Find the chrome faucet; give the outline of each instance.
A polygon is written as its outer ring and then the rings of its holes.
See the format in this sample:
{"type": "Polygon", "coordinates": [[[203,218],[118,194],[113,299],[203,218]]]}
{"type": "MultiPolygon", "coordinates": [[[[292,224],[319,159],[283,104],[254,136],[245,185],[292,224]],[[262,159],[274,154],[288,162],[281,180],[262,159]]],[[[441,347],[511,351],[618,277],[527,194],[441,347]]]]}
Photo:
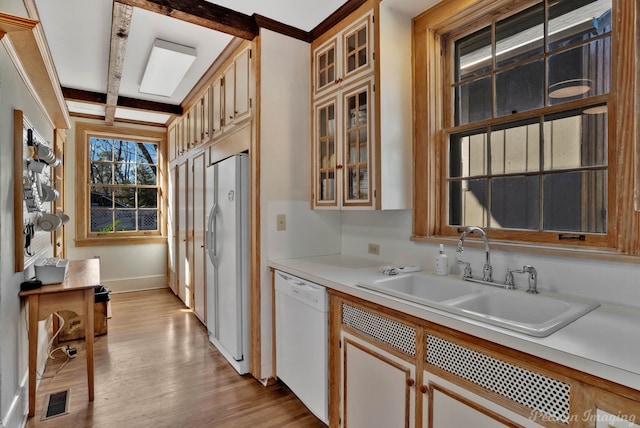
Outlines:
{"type": "Polygon", "coordinates": [[[484,230],[479,227],[475,226],[470,226],[462,233],[459,239],[457,246],[457,253],[463,253],[464,249],[464,241],[467,235],[473,232],[477,232],[482,238],[484,242],[485,248],[486,258],[485,263],[483,267],[483,276],[482,280],[488,282],[493,282],[492,275],[492,267],[490,261],[490,250],[488,238],[484,230]]]}
{"type": "Polygon", "coordinates": [[[513,273],[523,274],[527,273],[529,275],[528,280],[528,288],[525,292],[532,294],[538,294],[537,287],[537,271],[533,266],[529,265],[524,265],[522,269],[510,271],[513,273]]]}

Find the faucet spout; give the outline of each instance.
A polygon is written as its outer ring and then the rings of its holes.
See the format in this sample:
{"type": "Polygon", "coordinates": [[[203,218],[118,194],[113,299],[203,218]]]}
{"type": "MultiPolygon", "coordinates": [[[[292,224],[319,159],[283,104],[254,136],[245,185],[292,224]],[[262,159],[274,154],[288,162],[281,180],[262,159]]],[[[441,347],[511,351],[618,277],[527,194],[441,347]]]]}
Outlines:
{"type": "Polygon", "coordinates": [[[492,268],[490,260],[490,250],[489,241],[487,236],[485,232],[482,228],[475,226],[469,226],[461,235],[459,239],[456,252],[462,253],[464,249],[463,246],[467,235],[471,233],[476,232],[480,235],[483,240],[485,248],[485,263],[483,269],[483,281],[492,282],[492,268]]]}

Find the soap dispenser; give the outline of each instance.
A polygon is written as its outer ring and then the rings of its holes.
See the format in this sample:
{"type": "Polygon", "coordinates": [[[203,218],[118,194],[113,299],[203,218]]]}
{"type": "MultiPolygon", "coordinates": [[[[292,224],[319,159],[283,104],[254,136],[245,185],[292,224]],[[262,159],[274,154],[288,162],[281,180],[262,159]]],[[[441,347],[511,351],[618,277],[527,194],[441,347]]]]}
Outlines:
{"type": "Polygon", "coordinates": [[[448,260],[448,256],[444,252],[444,245],[440,244],[439,254],[436,258],[435,269],[435,273],[438,275],[448,275],[449,273],[448,260]]]}

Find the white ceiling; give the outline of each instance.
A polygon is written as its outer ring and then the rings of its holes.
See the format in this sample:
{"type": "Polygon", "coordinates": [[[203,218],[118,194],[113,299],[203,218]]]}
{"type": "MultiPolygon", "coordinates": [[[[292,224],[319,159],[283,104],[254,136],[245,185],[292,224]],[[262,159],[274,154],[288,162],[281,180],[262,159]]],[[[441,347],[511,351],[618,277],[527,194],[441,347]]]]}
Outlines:
{"type": "MultiPolygon", "coordinates": [[[[135,7],[133,11],[122,72],[119,95],[136,99],[176,105],[180,105],[232,38],[230,35],[135,7]],[[195,48],[197,52],[197,58],[172,96],[164,97],[140,93],[138,89],[151,47],[156,38],[195,48]]],[[[113,0],[35,0],[39,16],[62,87],[76,89],[103,94],[107,92],[113,0]]],[[[346,0],[205,0],[247,15],[258,14],[305,31],[310,31],[345,3],[346,0]]],[[[160,114],[118,107],[115,119],[125,119],[164,124],[170,118],[169,114],[160,114]]],[[[384,4],[413,17],[439,0],[384,0],[384,4]]],[[[103,105],[67,101],[69,111],[75,113],[103,116],[105,110],[103,105]]]]}

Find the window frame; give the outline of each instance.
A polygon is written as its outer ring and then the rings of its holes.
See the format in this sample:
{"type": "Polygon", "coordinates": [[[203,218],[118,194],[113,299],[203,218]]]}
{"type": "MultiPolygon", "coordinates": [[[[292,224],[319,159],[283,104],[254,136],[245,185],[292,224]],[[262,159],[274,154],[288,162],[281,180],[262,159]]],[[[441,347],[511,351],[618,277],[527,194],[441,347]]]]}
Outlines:
{"type": "Polygon", "coordinates": [[[164,194],[167,180],[165,170],[166,132],[160,132],[135,128],[100,125],[82,122],[77,122],[75,126],[75,192],[76,196],[75,207],[75,245],[79,247],[86,246],[94,246],[163,243],[167,241],[165,216],[166,210],[166,198],[164,194]],[[136,231],[112,233],[106,232],[90,232],[90,202],[89,190],[91,186],[89,170],[90,165],[89,154],[89,141],[90,137],[100,137],[114,139],[139,141],[144,140],[158,145],[158,231],[136,231]]]}
{"type": "MultiPolygon", "coordinates": [[[[504,17],[520,11],[534,4],[537,0],[497,0],[445,0],[415,18],[413,28],[414,82],[414,200],[412,241],[443,242],[457,239],[462,231],[457,227],[447,226],[448,208],[446,187],[447,161],[446,140],[453,112],[453,98],[444,91],[450,86],[453,69],[452,57],[446,55],[453,47],[445,45],[453,40],[489,25],[497,16],[504,17]]],[[[488,234],[495,246],[503,249],[587,257],[602,257],[640,254],[639,220],[640,198],[640,179],[636,173],[640,168],[634,160],[640,151],[636,121],[639,120],[637,106],[640,96],[634,95],[640,87],[637,65],[640,61],[640,47],[634,43],[640,30],[634,25],[636,15],[640,15],[640,6],[634,6],[634,0],[612,0],[612,44],[611,89],[608,95],[593,98],[608,102],[609,125],[608,130],[609,175],[608,188],[608,227],[606,239],[585,240],[559,240],[559,232],[534,232],[515,230],[487,230],[488,234]]],[[[584,104],[583,99],[544,108],[549,111],[569,110],[584,104]]],[[[517,121],[531,116],[531,111],[511,115],[507,121],[517,121]]],[[[585,235],[581,233],[566,233],[570,236],[585,235]]],[[[478,128],[477,123],[468,128],[478,128]]]]}

